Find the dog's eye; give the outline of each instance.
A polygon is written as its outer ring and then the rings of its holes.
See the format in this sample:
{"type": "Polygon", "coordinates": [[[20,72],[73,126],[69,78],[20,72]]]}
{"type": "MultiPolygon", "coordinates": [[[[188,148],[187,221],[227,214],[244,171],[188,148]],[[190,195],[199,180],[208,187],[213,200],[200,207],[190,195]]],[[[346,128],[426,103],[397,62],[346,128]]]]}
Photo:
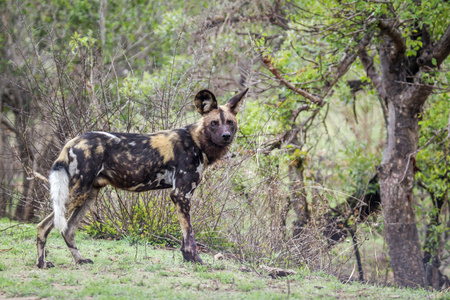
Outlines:
{"type": "Polygon", "coordinates": [[[229,125],[233,125],[234,124],[233,121],[229,120],[227,120],[226,124],[229,125]]]}
{"type": "Polygon", "coordinates": [[[218,122],[216,121],[212,121],[211,124],[212,126],[216,126],[218,122]]]}

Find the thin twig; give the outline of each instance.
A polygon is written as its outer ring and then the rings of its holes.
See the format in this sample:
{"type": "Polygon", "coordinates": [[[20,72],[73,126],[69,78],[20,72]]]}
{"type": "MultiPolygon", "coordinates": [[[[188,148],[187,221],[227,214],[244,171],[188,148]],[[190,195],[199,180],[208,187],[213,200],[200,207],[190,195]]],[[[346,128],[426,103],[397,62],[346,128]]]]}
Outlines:
{"type": "Polygon", "coordinates": [[[20,223],[13,225],[5,228],[1,230],[0,231],[1,232],[8,230],[8,229],[22,225],[23,224],[20,223]]]}

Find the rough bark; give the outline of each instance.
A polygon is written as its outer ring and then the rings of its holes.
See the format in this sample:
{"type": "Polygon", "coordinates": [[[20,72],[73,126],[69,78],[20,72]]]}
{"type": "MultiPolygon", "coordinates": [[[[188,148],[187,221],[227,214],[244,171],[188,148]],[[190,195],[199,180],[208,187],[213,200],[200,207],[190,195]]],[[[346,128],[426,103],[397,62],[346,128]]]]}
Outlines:
{"type": "Polygon", "coordinates": [[[388,243],[391,264],[396,282],[400,285],[414,287],[418,285],[425,287],[424,276],[424,270],[420,248],[419,239],[413,207],[412,178],[413,180],[412,167],[407,167],[408,163],[405,158],[400,155],[400,150],[406,150],[407,146],[402,149],[394,149],[394,155],[384,164],[378,165],[378,173],[380,177],[380,187],[385,228],[386,242],[388,243]],[[403,178],[405,168],[408,168],[405,178],[403,178]]]}
{"type": "Polygon", "coordinates": [[[431,92],[431,88],[423,86],[411,86],[404,84],[407,72],[399,59],[400,52],[391,50],[399,45],[388,38],[379,49],[382,75],[388,106],[387,140],[381,164],[377,168],[380,184],[381,201],[385,227],[385,237],[388,245],[391,265],[395,280],[400,286],[415,287],[420,286],[425,288],[425,273],[413,206],[414,200],[413,192],[415,155],[418,147],[419,133],[418,117],[426,100],[431,92]]]}

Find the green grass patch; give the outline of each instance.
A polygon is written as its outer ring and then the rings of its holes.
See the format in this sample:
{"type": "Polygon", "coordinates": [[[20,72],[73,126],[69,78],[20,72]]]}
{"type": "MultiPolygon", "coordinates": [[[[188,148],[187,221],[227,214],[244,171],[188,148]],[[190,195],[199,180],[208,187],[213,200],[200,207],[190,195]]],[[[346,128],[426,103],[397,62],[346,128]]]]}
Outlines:
{"type": "Polygon", "coordinates": [[[305,267],[296,269],[297,274],[288,278],[273,279],[262,272],[240,272],[240,265],[228,260],[214,261],[212,255],[200,254],[206,265],[197,265],[184,262],[180,251],[166,250],[155,247],[130,245],[127,241],[95,240],[80,230],[77,235],[76,241],[81,253],[94,261],[93,265],[76,265],[60,234],[54,231],[49,235],[47,259],[55,263],[56,267],[48,270],[41,270],[35,267],[36,253],[36,226],[31,224],[20,224],[2,218],[0,225],[0,298],[25,297],[69,299],[175,299],[275,299],[354,299],[358,298],[371,299],[386,299],[390,298],[409,299],[422,299],[426,297],[445,297],[446,294],[434,294],[430,291],[390,288],[358,283],[344,284],[334,277],[324,273],[310,272],[305,267]]]}

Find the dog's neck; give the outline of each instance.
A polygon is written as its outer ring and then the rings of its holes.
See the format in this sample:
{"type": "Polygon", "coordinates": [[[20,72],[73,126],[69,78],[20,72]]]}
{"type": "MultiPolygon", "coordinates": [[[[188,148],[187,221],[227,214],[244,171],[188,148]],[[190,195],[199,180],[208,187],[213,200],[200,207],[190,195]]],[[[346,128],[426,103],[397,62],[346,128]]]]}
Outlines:
{"type": "Polygon", "coordinates": [[[195,123],[188,126],[190,132],[193,139],[196,144],[206,156],[207,160],[206,164],[212,164],[224,156],[229,150],[229,146],[220,146],[215,144],[207,139],[204,132],[204,128],[202,123],[202,119],[195,123]]]}

